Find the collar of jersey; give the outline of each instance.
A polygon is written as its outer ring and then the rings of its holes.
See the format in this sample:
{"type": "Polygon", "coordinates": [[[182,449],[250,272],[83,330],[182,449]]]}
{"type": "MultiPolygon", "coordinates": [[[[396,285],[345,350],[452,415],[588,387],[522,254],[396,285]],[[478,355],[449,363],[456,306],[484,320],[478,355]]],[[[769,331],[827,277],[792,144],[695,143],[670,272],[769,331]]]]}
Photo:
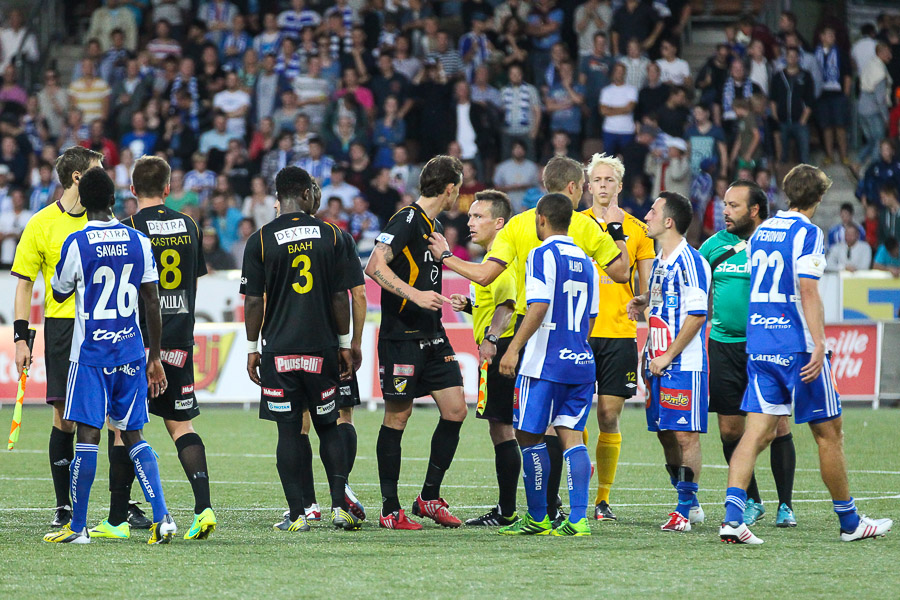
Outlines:
{"type": "Polygon", "coordinates": [[[680,256],[687,244],[686,238],[682,238],[681,242],[679,244],[676,248],[662,263],[667,266],[672,265],[679,256],[680,256]]]}
{"type": "Polygon", "coordinates": [[[574,245],[573,238],[570,236],[558,235],[554,235],[545,239],[541,245],[543,246],[548,244],[554,241],[557,241],[574,245]]]}
{"type": "Polygon", "coordinates": [[[791,211],[779,210],[776,216],[780,218],[797,218],[801,219],[804,223],[812,223],[806,216],[801,213],[797,211],[791,211]]]}
{"type": "Polygon", "coordinates": [[[85,227],[111,227],[120,223],[115,217],[109,221],[88,221],[85,227]]]}
{"type": "Polygon", "coordinates": [[[62,206],[61,201],[58,200],[56,203],[57,206],[61,212],[66,214],[71,217],[76,218],[80,218],[86,214],[86,209],[79,213],[70,213],[62,206]]]}

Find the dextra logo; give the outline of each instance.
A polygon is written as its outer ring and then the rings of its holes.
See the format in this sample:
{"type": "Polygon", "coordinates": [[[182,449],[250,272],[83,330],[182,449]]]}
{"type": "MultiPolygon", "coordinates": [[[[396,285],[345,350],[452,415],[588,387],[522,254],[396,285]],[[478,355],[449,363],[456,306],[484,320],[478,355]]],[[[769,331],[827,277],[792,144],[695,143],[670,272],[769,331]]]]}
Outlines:
{"type": "Polygon", "coordinates": [[[110,341],[114,344],[126,339],[130,339],[136,335],[133,326],[131,327],[126,327],[121,330],[114,332],[103,329],[94,330],[92,337],[94,341],[110,341]]]}

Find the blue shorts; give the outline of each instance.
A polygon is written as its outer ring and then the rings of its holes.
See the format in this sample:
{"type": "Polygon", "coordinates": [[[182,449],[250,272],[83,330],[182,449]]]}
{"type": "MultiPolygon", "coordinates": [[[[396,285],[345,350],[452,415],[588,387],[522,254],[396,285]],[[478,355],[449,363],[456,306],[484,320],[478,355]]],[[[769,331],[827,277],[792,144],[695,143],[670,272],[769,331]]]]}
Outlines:
{"type": "Polygon", "coordinates": [[[822,371],[817,379],[810,383],[804,383],[801,378],[800,371],[810,361],[811,353],[763,354],[754,354],[750,353],[747,362],[748,384],[742,402],[741,409],[746,412],[791,416],[793,403],[795,423],[820,422],[836,418],[842,413],[839,395],[835,385],[830,365],[830,359],[826,356],[822,371]]]}
{"type": "Polygon", "coordinates": [[[571,384],[560,383],[519,375],[516,384],[513,405],[513,426],[519,430],[535,434],[544,434],[549,425],[560,426],[577,431],[584,431],[593,398],[595,383],[571,384]]]}
{"type": "Polygon", "coordinates": [[[118,429],[127,431],[140,430],[148,421],[146,361],[142,358],[135,361],[115,367],[97,367],[71,362],[69,370],[64,418],[79,423],[100,429],[104,428],[108,415],[111,424],[118,429]]]}
{"type": "Polygon", "coordinates": [[[646,417],[648,430],[653,432],[666,431],[693,431],[706,433],[708,413],[708,386],[707,373],[698,371],[667,371],[662,377],[647,375],[646,417]]]}

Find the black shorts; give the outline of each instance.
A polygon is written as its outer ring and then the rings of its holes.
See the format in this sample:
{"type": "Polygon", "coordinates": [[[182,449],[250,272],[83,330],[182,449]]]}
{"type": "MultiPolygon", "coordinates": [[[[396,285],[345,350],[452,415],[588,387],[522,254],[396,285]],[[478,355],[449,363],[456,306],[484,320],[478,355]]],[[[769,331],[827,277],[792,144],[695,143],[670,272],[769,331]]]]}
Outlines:
{"type": "Polygon", "coordinates": [[[478,407],[476,411],[476,417],[499,423],[512,425],[513,411],[513,403],[516,378],[512,378],[501,375],[499,369],[499,363],[506,352],[512,340],[512,336],[499,339],[497,346],[497,352],[492,362],[487,368],[486,384],[487,392],[483,402],[480,397],[478,407]]]}
{"type": "Polygon", "coordinates": [[[378,340],[379,372],[380,385],[384,400],[398,400],[407,401],[430,394],[434,391],[463,385],[460,368],[452,347],[446,337],[411,340],[378,340]]]}
{"type": "Polygon", "coordinates": [[[196,418],[200,413],[199,405],[194,392],[194,374],[193,347],[161,350],[161,359],[167,382],[166,390],[156,398],[148,398],[149,412],[166,420],[183,422],[196,418]]]}
{"type": "Polygon", "coordinates": [[[74,326],[74,318],[46,318],[44,326],[45,369],[46,373],[46,403],[64,402],[66,398],[66,391],[74,326]]]}
{"type": "Polygon", "coordinates": [[[361,404],[358,382],[355,371],[351,377],[351,381],[340,381],[339,388],[339,394],[337,403],[338,409],[351,408],[361,404]]]}
{"type": "Polygon", "coordinates": [[[847,126],[850,116],[849,102],[847,97],[840,92],[834,91],[827,91],[822,93],[816,102],[815,111],[815,117],[820,127],[825,128],[833,128],[831,127],[843,128],[847,126]]]}
{"type": "Polygon", "coordinates": [[[637,390],[637,379],[638,357],[636,340],[631,338],[608,338],[590,337],[589,343],[594,355],[596,372],[597,394],[629,398],[635,395],[637,390]]]}
{"type": "Polygon", "coordinates": [[[336,351],[286,355],[264,352],[261,357],[260,376],[262,384],[259,414],[260,419],[281,422],[293,422],[301,420],[304,411],[308,410],[313,421],[324,424],[336,421],[338,417],[338,389],[340,373],[336,351]]]}
{"type": "Polygon", "coordinates": [[[745,342],[725,343],[710,339],[708,343],[709,371],[709,412],[713,412],[723,415],[746,415],[740,408],[748,381],[747,372],[747,356],[745,352],[745,342]]]}

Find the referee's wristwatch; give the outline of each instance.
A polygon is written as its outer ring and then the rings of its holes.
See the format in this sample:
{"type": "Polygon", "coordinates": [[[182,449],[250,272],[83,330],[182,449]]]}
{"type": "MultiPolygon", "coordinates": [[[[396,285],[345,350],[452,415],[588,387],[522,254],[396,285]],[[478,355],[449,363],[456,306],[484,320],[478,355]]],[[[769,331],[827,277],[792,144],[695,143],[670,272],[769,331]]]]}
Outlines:
{"type": "Polygon", "coordinates": [[[496,335],[492,334],[487,334],[484,339],[484,340],[493,344],[496,346],[498,343],[499,339],[496,335]]]}
{"type": "Polygon", "coordinates": [[[448,250],[444,250],[441,254],[439,258],[439,262],[443,265],[444,260],[450,257],[454,256],[452,252],[448,250]]]}

